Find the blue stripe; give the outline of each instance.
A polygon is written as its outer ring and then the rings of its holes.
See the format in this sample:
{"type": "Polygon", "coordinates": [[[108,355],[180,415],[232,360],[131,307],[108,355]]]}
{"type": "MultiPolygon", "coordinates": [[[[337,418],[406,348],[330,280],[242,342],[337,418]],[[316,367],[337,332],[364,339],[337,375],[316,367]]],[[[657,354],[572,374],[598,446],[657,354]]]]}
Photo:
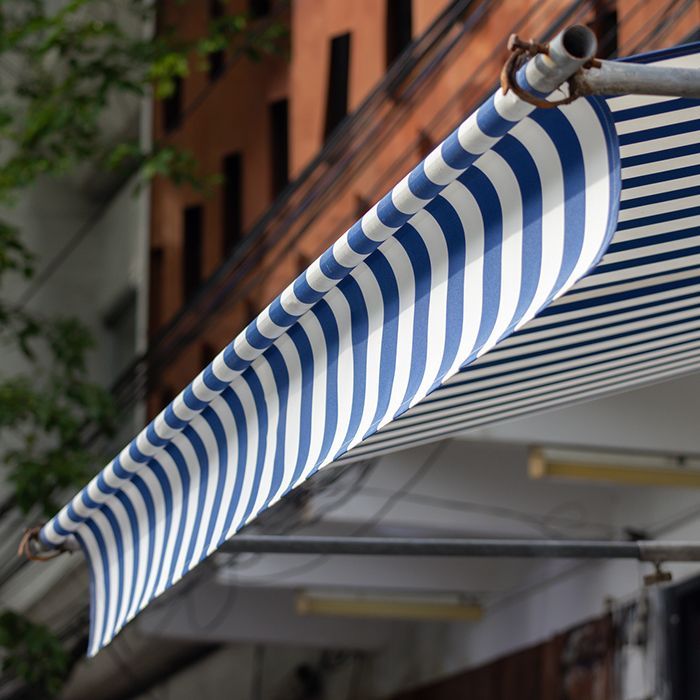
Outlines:
{"type": "Polygon", "coordinates": [[[262,334],[257,327],[257,321],[253,320],[245,329],[245,337],[251,346],[257,349],[265,349],[270,346],[271,340],[262,334]]]}
{"type": "Polygon", "coordinates": [[[349,421],[345,436],[341,446],[338,452],[338,456],[346,451],[349,444],[358,434],[358,430],[363,411],[366,388],[367,344],[368,334],[368,314],[365,300],[359,285],[353,277],[349,277],[339,286],[339,290],[346,298],[351,314],[350,326],[352,337],[353,367],[353,392],[351,409],[349,421]]]}
{"type": "Polygon", "coordinates": [[[477,123],[481,131],[488,136],[496,138],[504,135],[513,128],[514,122],[503,118],[496,109],[495,104],[495,96],[491,96],[482,106],[477,113],[477,123]]]}
{"type": "Polygon", "coordinates": [[[241,376],[249,387],[254,402],[256,415],[258,442],[252,487],[248,499],[246,507],[240,522],[236,524],[237,528],[245,524],[251,515],[258,497],[265,464],[265,458],[267,442],[268,420],[268,409],[264,391],[257,375],[250,371],[241,376]]]}
{"type": "Polygon", "coordinates": [[[493,331],[500,306],[501,280],[501,253],[503,222],[500,200],[494,186],[481,170],[475,166],[458,179],[470,190],[478,205],[483,223],[484,237],[482,307],[479,328],[474,345],[465,362],[471,361],[485,344],[493,331]]]}
{"type": "Polygon", "coordinates": [[[287,491],[297,483],[309,458],[309,449],[311,441],[311,419],[313,408],[313,384],[314,380],[313,365],[313,353],[310,341],[301,325],[297,325],[289,331],[289,336],[294,344],[298,354],[301,368],[301,396],[299,416],[300,421],[298,438],[297,459],[287,491]]]}
{"type": "Polygon", "coordinates": [[[659,151],[649,152],[633,156],[622,157],[620,161],[622,168],[630,167],[653,163],[661,161],[700,153],[700,142],[671,148],[663,149],[659,151]]]}
{"type": "Polygon", "coordinates": [[[282,305],[281,300],[278,296],[271,304],[269,308],[269,314],[272,321],[277,325],[283,327],[291,325],[297,320],[297,317],[285,311],[282,305]]]}
{"type": "Polygon", "coordinates": [[[692,186],[684,188],[668,191],[625,200],[620,203],[620,209],[624,210],[643,206],[647,206],[652,204],[680,199],[693,196],[700,194],[700,186],[692,186]]]}
{"type": "Polygon", "coordinates": [[[377,398],[375,414],[370,427],[363,437],[366,438],[375,431],[380,421],[386,416],[393,387],[392,379],[395,372],[397,357],[399,298],[399,291],[396,277],[389,263],[384,255],[379,251],[368,259],[367,265],[374,276],[382,295],[383,323],[379,364],[379,384],[377,388],[377,398]]]}
{"type": "MultiPolygon", "coordinates": [[[[101,632],[100,639],[105,640],[109,630],[107,624],[112,618],[116,621],[124,592],[124,544],[121,529],[117,520],[112,510],[107,508],[102,511],[111,529],[112,537],[114,544],[115,558],[117,565],[117,574],[114,587],[116,598],[111,597],[107,597],[105,602],[107,605],[101,632]],[[114,616],[110,613],[114,609],[114,616]]],[[[116,622],[113,622],[111,626],[116,627],[116,622]]]]}
{"type": "Polygon", "coordinates": [[[226,539],[232,527],[237,505],[240,503],[246,464],[248,455],[248,440],[245,413],[241,402],[236,393],[229,389],[221,395],[232,414],[236,427],[236,466],[235,479],[225,521],[219,541],[220,545],[226,539]]]}
{"type": "Polygon", "coordinates": [[[402,402],[395,414],[397,416],[404,412],[408,407],[424,378],[427,355],[427,345],[429,322],[431,277],[432,279],[430,257],[425,242],[413,226],[407,225],[396,235],[396,240],[404,249],[408,257],[413,271],[414,281],[414,291],[412,337],[410,347],[406,350],[410,357],[410,365],[408,381],[402,402]]]}
{"type": "Polygon", "coordinates": [[[571,275],[580,257],[584,239],[586,204],[586,182],[581,145],[571,125],[560,110],[539,110],[531,116],[545,130],[555,146],[562,163],[566,163],[567,175],[564,179],[565,228],[564,249],[564,256],[555,288],[560,288],[571,275]]]}
{"type": "MultiPolygon", "coordinates": [[[[133,482],[143,499],[146,510],[148,538],[147,548],[144,554],[144,560],[150,563],[153,561],[155,549],[155,531],[156,527],[155,504],[149,488],[141,477],[136,475],[133,482]]],[[[165,515],[164,542],[169,542],[170,525],[172,518],[172,499],[167,478],[163,482],[160,465],[154,460],[151,466],[159,482],[163,488],[164,497],[163,502],[165,515]]],[[[146,602],[147,586],[149,577],[149,573],[152,569],[152,565],[146,569],[140,597],[135,609],[140,610],[146,602]]],[[[162,570],[163,560],[161,556],[158,572],[162,570]]],[[[129,606],[133,605],[133,599],[129,606]]]]}
{"type": "MultiPolygon", "coordinates": [[[[96,645],[100,647],[107,643],[107,633],[108,607],[111,601],[111,584],[109,574],[109,559],[107,548],[100,530],[92,519],[85,521],[85,526],[92,535],[100,555],[100,560],[96,563],[90,558],[88,548],[83,544],[83,550],[86,554],[90,563],[91,595],[92,610],[94,611],[96,606],[95,600],[97,593],[95,587],[97,577],[96,570],[98,566],[102,571],[102,586],[99,591],[105,612],[98,627],[96,619],[91,619],[89,638],[89,645],[92,650],[96,645]]],[[[79,532],[77,536],[80,542],[85,543],[79,532]]]]}
{"type": "MultiPolygon", "coordinates": [[[[404,448],[416,441],[423,439],[425,434],[421,432],[421,427],[428,426],[430,435],[437,433],[444,435],[464,430],[467,428],[471,429],[500,420],[504,417],[514,417],[513,398],[511,394],[502,401],[494,403],[487,411],[461,414],[445,418],[444,409],[436,409],[434,415],[440,418],[430,418],[431,412],[427,412],[428,418],[424,421],[417,421],[406,435],[398,437],[396,433],[407,432],[398,423],[393,431],[387,431],[387,442],[391,439],[398,441],[404,448]]],[[[534,392],[532,396],[528,396],[527,405],[541,406],[543,398],[551,399],[567,397],[565,391],[560,391],[558,396],[551,392],[552,383],[550,374],[550,382],[544,382],[542,391],[534,392]]],[[[639,357],[628,364],[634,368],[627,372],[622,370],[612,372],[619,382],[628,377],[633,377],[639,373],[639,357]]],[[[700,364],[700,351],[680,355],[686,359],[681,364],[681,368],[690,364],[695,371],[700,364]]],[[[596,375],[591,373],[588,378],[591,385],[596,386],[596,375]]],[[[465,405],[479,405],[480,399],[471,401],[465,398],[465,405]]],[[[680,350],[688,343],[680,343],[670,347],[680,350]]],[[[606,362],[594,363],[604,366],[606,362]]],[[[569,388],[568,393],[577,391],[569,388]]],[[[638,356],[642,357],[646,354],[642,352],[638,356]]],[[[514,387],[519,382],[513,382],[514,387]]]]}
{"type": "MultiPolygon", "coordinates": [[[[182,453],[174,443],[170,443],[165,449],[168,454],[175,464],[181,483],[180,499],[180,510],[178,526],[173,550],[175,554],[172,559],[167,580],[166,587],[171,587],[176,576],[177,561],[183,545],[187,520],[189,511],[189,496],[191,488],[191,479],[188,467],[182,453]]],[[[155,594],[152,591],[151,597],[155,594]]]]}
{"type": "Polygon", "coordinates": [[[509,336],[515,326],[523,317],[534,300],[540,279],[543,249],[542,242],[542,188],[536,164],[529,152],[519,141],[511,136],[507,136],[493,149],[508,162],[518,183],[521,194],[522,222],[522,248],[520,294],[516,309],[506,332],[509,336]]]}
{"type": "Polygon", "coordinates": [[[330,279],[339,280],[348,275],[352,268],[341,265],[336,259],[332,247],[322,255],[320,259],[320,267],[323,273],[330,279]]]}
{"type": "Polygon", "coordinates": [[[691,107],[697,107],[700,103],[699,101],[686,98],[677,98],[649,104],[633,107],[616,111],[612,113],[613,118],[616,123],[672,112],[691,107]]]}
{"type": "Polygon", "coordinates": [[[379,246],[378,242],[371,239],[364,232],[362,226],[362,219],[360,219],[348,230],[348,244],[356,253],[366,255],[374,251],[379,246]]]}
{"type": "Polygon", "coordinates": [[[196,460],[195,466],[197,473],[198,483],[195,515],[192,529],[189,533],[189,537],[184,564],[181,571],[181,576],[188,571],[195,551],[196,542],[203,516],[209,477],[210,467],[205,448],[200,435],[189,425],[182,433],[183,437],[189,442],[194,452],[196,460]]]}
{"type": "Polygon", "coordinates": [[[415,196],[425,200],[432,200],[443,188],[443,186],[433,183],[425,172],[424,163],[420,163],[412,172],[409,177],[408,182],[409,188],[415,196]]]}
{"type": "Polygon", "coordinates": [[[274,457],[272,479],[268,494],[263,505],[262,510],[266,509],[275,495],[279,492],[285,473],[286,444],[287,438],[286,430],[289,393],[289,373],[283,357],[278,348],[272,347],[267,352],[265,356],[274,378],[278,403],[278,416],[276,430],[276,447],[274,457]]]}
{"type": "Polygon", "coordinates": [[[135,510],[130,500],[123,492],[119,492],[116,496],[117,500],[121,503],[127,515],[131,531],[131,536],[132,548],[134,552],[133,563],[133,576],[132,580],[123,582],[121,589],[129,591],[127,604],[124,608],[123,612],[119,613],[119,607],[117,607],[117,618],[115,626],[120,628],[124,623],[133,602],[134,591],[139,564],[139,555],[140,531],[135,510]]]}
{"type": "Polygon", "coordinates": [[[312,311],[318,320],[323,333],[326,349],[326,388],[325,404],[323,411],[324,428],[322,442],[316,462],[316,466],[323,462],[328,454],[335,435],[338,417],[338,363],[339,335],[338,326],[334,315],[326,301],[321,301],[312,311]]]}
{"type": "Polygon", "coordinates": [[[695,165],[669,170],[651,173],[636,177],[626,178],[621,181],[624,188],[633,188],[653,184],[667,182],[676,179],[700,175],[700,165],[695,165]]]}
{"type": "Polygon", "coordinates": [[[461,338],[464,313],[464,279],[467,262],[466,257],[466,234],[458,215],[450,204],[443,197],[439,197],[426,208],[434,218],[441,223],[441,227],[447,248],[448,272],[448,281],[444,325],[450,332],[446,334],[443,354],[438,373],[434,386],[440,383],[457,358],[461,338]]]}
{"type": "Polygon", "coordinates": [[[200,559],[206,555],[215,538],[215,526],[222,509],[223,498],[228,472],[228,443],[226,433],[219,417],[213,408],[209,407],[202,414],[202,418],[206,421],[214,436],[217,450],[217,459],[214,465],[217,470],[217,478],[213,501],[209,510],[207,527],[200,559]]]}
{"type": "Polygon", "coordinates": [[[460,144],[458,134],[459,130],[457,129],[441,144],[441,155],[446,164],[457,170],[464,170],[473,164],[477,158],[479,154],[473,154],[465,150],[460,144]]]}
{"type": "MultiPolygon", "coordinates": [[[[221,356],[234,377],[228,384],[209,365],[202,374],[208,400],[198,399],[191,384],[178,398],[197,417],[179,420],[171,404],[164,412],[164,420],[177,437],[164,441],[152,422],[138,442],[128,448],[133,459],[143,465],[135,476],[117,460],[95,485],[109,496],[113,477],[128,480],[135,486],[118,490],[130,532],[120,532],[111,497],[102,507],[107,518],[102,549],[93,558],[109,564],[99,592],[117,606],[118,619],[100,619],[91,650],[108,641],[130,615],[193,568],[206,554],[320,466],[343,458],[352,443],[391,445],[397,437],[414,434],[398,417],[422,399],[439,431],[445,423],[443,391],[468,391],[480,385],[441,388],[452,369],[470,362],[494,336],[495,323],[502,317],[503,338],[512,333],[531,307],[545,269],[551,272],[541,296],[549,302],[560,294],[575,270],[596,264],[612,234],[620,188],[618,156],[612,121],[601,100],[590,100],[571,107],[578,115],[572,123],[562,111],[537,113],[520,125],[532,138],[504,137],[492,150],[514,176],[491,180],[459,142],[459,129],[441,144],[440,153],[451,168],[468,168],[448,194],[427,175],[425,163],[417,164],[406,181],[412,195],[426,205],[416,221],[395,206],[396,189],[385,196],[376,209],[381,223],[396,233],[385,245],[369,239],[359,221],[348,230],[347,243],[359,256],[370,256],[353,270],[339,263],[333,248],[325,252],[313,269],[314,284],[333,293],[313,289],[309,270],[293,281],[293,292],[307,312],[302,320],[284,310],[279,296],[269,307],[269,317],[286,335],[277,342],[261,333],[264,324],[258,317],[221,356]],[[535,163],[545,156],[559,159],[565,180],[560,205],[564,211],[564,255],[544,248],[542,187],[535,163]],[[599,197],[607,229],[594,231],[585,219],[587,177],[601,174],[583,156],[593,145],[600,148],[600,129],[591,129],[591,119],[600,123],[606,144],[598,156],[609,177],[609,198],[599,197]],[[473,197],[482,221],[461,220],[461,207],[450,203],[460,196],[473,197]],[[473,238],[483,225],[484,260],[466,260],[473,238]],[[481,288],[473,299],[465,298],[472,271],[481,268],[481,288]],[[517,196],[523,220],[504,223],[504,211],[517,196]],[[503,247],[504,235],[522,236],[522,247],[503,247]],[[124,580],[126,569],[137,572],[140,564],[145,578],[124,580]],[[585,235],[594,235],[601,244],[584,248],[585,235]],[[233,347],[243,348],[256,361],[242,359],[233,347]],[[399,336],[399,318],[406,319],[404,337],[399,336]],[[474,347],[464,349],[468,338],[475,338],[474,347]],[[223,398],[211,406],[210,393],[223,398]],[[571,124],[586,123],[579,133],[571,124]],[[387,427],[373,438],[380,424],[387,427]],[[508,298],[508,317],[502,307],[508,298]]],[[[507,400],[509,364],[498,349],[474,365],[503,361],[493,369],[497,394],[482,392],[493,403],[507,400]]],[[[480,108],[477,119],[485,134],[501,138],[514,125],[497,114],[493,99],[480,108]]],[[[78,512],[100,506],[87,494],[66,511],[64,524],[84,522],[78,512]]],[[[538,334],[512,336],[520,358],[539,351],[538,334]]],[[[580,325],[562,325],[572,336],[564,345],[583,354],[574,344],[585,337],[580,325]]],[[[652,306],[637,311],[644,327],[660,323],[652,306]]],[[[602,336],[615,334],[615,320],[593,319],[602,336]]],[[[658,246],[678,245],[679,236],[656,239],[658,246]]],[[[543,353],[527,360],[538,364],[554,357],[543,353]]],[[[583,315],[603,314],[605,307],[593,305],[583,315]]],[[[465,405],[476,413],[480,410],[467,394],[465,405]]],[[[90,518],[80,528],[90,538],[90,518]]],[[[690,311],[694,300],[679,301],[690,311]]],[[[544,323],[555,324],[558,318],[552,314],[544,323]]],[[[641,306],[646,298],[630,301],[641,306]]],[[[468,372],[455,381],[469,380],[468,372]]]]}
{"type": "Polygon", "coordinates": [[[688,122],[682,122],[675,124],[669,124],[640,131],[633,131],[619,135],[620,146],[623,146],[687,133],[687,132],[700,130],[700,119],[696,119],[688,122]]]}
{"type": "Polygon", "coordinates": [[[210,364],[204,371],[203,380],[205,384],[209,389],[220,393],[228,386],[228,382],[218,379],[213,370],[213,364],[210,364]]]}

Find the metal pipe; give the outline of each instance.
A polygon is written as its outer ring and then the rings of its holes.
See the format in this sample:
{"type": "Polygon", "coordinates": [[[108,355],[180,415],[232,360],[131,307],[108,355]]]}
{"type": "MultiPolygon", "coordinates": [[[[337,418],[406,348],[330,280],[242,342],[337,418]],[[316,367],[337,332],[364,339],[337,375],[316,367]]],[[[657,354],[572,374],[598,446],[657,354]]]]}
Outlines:
{"type": "Polygon", "coordinates": [[[524,69],[528,84],[537,91],[547,95],[556,90],[581,68],[594,57],[597,49],[597,39],[591,29],[583,25],[573,25],[563,30],[550,42],[548,52],[535,55],[526,65],[524,69]]]}
{"type": "Polygon", "coordinates": [[[599,61],[596,66],[581,70],[574,78],[574,88],[580,95],[615,95],[634,94],[668,96],[692,98],[700,98],[700,69],[669,67],[623,62],[599,61]]]}
{"type": "MultiPolygon", "coordinates": [[[[594,55],[597,44],[596,37],[588,27],[575,25],[559,33],[552,41],[548,53],[535,55],[522,69],[529,94],[537,93],[548,94],[561,86],[594,55]]],[[[224,386],[233,381],[272,343],[292,327],[297,317],[313,304],[305,302],[295,302],[295,315],[288,315],[283,325],[270,321],[269,311],[263,311],[250,325],[265,338],[265,343],[251,345],[245,328],[232,343],[231,348],[242,342],[246,348],[244,361],[240,366],[230,367],[221,358],[227,353],[223,350],[209,367],[218,367],[214,375],[227,380],[208,393],[205,401],[201,401],[196,409],[190,409],[187,419],[173,426],[165,422],[156,429],[158,440],[172,440],[222,391],[224,386]]],[[[390,226],[384,225],[374,214],[368,219],[373,230],[372,245],[358,254],[348,243],[347,233],[332,247],[337,260],[348,260],[355,267],[385,240],[399,230],[401,222],[427,204],[427,200],[416,198],[403,181],[383,199],[390,201],[397,191],[406,200],[399,219],[390,226]]],[[[32,541],[34,547],[46,550],[60,549],[66,539],[100,508],[99,502],[86,506],[80,491],[43,527],[32,541]]],[[[496,115],[488,118],[499,131],[504,121],[507,125],[496,141],[533,111],[533,106],[513,93],[496,92],[494,103],[496,115]]],[[[495,140],[484,132],[484,126],[475,112],[454,132],[458,135],[459,149],[474,159],[494,146],[495,140]]],[[[143,462],[126,470],[110,462],[101,473],[101,478],[120,487],[135,477],[139,469],[147,468],[143,462]]],[[[440,156],[430,174],[433,181],[443,188],[459,173],[440,156]]],[[[322,274],[323,296],[331,292],[353,268],[345,267],[342,276],[322,274]]],[[[134,438],[134,443],[153,444],[150,432],[157,423],[155,419],[134,438]]],[[[204,369],[193,383],[201,382],[208,369],[204,369]]],[[[294,290],[298,280],[288,285],[287,290],[294,290]]],[[[480,115],[489,114],[489,109],[481,108],[480,115]]],[[[284,298],[288,291],[283,291],[279,298],[284,298]]]]}
{"type": "Polygon", "coordinates": [[[220,548],[221,552],[234,553],[332,555],[477,557],[603,559],[627,559],[652,562],[700,562],[700,542],[617,541],[493,539],[432,538],[350,537],[253,535],[236,535],[220,548]]]}

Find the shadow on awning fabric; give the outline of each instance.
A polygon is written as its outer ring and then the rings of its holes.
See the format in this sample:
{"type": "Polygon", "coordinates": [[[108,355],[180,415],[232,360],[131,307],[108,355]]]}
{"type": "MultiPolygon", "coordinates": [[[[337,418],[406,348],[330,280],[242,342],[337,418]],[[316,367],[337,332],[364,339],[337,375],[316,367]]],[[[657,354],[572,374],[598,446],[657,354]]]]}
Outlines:
{"type": "MultiPolygon", "coordinates": [[[[518,123],[504,121],[490,99],[466,124],[482,128],[480,157],[460,144],[464,124],[302,275],[206,368],[182,394],[40,531],[43,545],[53,548],[75,537],[88,559],[92,575],[91,655],[107,644],[130,619],[270,505],[322,467],[342,461],[374,456],[478,426],[700,369],[700,240],[700,103],[684,99],[621,97],[608,99],[579,99],[564,108],[533,111],[518,123]]],[[[700,66],[700,47],[694,45],[635,59],[700,66]]]]}

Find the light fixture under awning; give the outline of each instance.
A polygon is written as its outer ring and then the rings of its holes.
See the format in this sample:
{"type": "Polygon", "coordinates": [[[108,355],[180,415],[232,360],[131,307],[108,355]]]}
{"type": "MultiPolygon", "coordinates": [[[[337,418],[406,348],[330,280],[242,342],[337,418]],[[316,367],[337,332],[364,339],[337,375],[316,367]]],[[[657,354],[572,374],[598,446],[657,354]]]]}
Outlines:
{"type": "MultiPolygon", "coordinates": [[[[78,540],[89,562],[92,578],[91,655],[109,642],[122,626],[252,519],[317,470],[340,460],[365,458],[488,423],[700,368],[700,325],[698,321],[700,188],[686,183],[688,168],[698,168],[700,107],[692,100],[646,98],[580,99],[562,109],[536,110],[512,93],[497,92],[254,320],[173,402],[39,533],[45,548],[78,540]]],[[[542,92],[552,61],[538,57],[519,73],[522,88],[542,92]]],[[[696,66],[697,46],[652,57],[696,66]]]]}
{"type": "Polygon", "coordinates": [[[532,448],[528,454],[528,473],[531,479],[542,479],[549,478],[620,484],[635,486],[652,486],[685,489],[690,488],[700,488],[700,474],[699,461],[695,459],[676,458],[624,453],[607,454],[600,451],[532,448]]]}

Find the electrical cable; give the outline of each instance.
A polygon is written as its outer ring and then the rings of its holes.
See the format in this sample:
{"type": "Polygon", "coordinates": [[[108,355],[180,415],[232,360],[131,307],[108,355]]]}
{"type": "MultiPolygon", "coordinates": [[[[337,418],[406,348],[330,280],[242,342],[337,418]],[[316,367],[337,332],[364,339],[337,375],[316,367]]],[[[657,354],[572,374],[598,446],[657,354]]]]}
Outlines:
{"type": "MultiPolygon", "coordinates": [[[[207,301],[207,309],[202,309],[199,301],[206,288],[191,303],[192,308],[197,308],[197,313],[193,328],[183,334],[174,346],[166,347],[167,355],[171,358],[195,339],[201,336],[206,328],[212,321],[210,309],[220,310],[238,302],[240,298],[245,298],[265,275],[258,274],[254,280],[245,279],[236,287],[235,282],[227,282],[222,291],[216,292],[213,299],[207,301]],[[231,293],[234,288],[238,291],[236,296],[232,298],[231,293]]],[[[323,212],[323,204],[331,195],[330,185],[324,185],[313,198],[315,213],[303,224],[302,228],[287,237],[284,247],[266,269],[271,269],[279,258],[286,258],[289,252],[294,245],[323,212]]],[[[345,161],[339,163],[342,176],[346,180],[350,179],[350,174],[360,168],[363,162],[359,158],[358,154],[354,153],[345,161]]],[[[280,225],[281,233],[288,233],[290,227],[298,218],[300,214],[296,213],[290,217],[290,226],[280,225]]],[[[189,306],[183,308],[169,326],[181,320],[188,311],[189,306]]],[[[389,123],[387,116],[376,127],[385,131],[389,123]]],[[[573,10],[579,7],[578,3],[573,3],[564,17],[568,18],[573,10]]],[[[399,109],[393,109],[390,116],[394,120],[398,119],[399,109]]],[[[363,158],[372,158],[374,151],[368,149],[363,158]]],[[[160,333],[155,341],[157,347],[164,336],[160,333]]],[[[259,242],[252,232],[245,240],[255,240],[259,242]]],[[[459,35],[465,35],[470,27],[463,27],[459,35]]],[[[547,31],[551,34],[557,24],[553,24],[547,31]]],[[[397,107],[406,107],[405,101],[397,103],[397,107]]],[[[412,157],[415,146],[411,146],[408,150],[412,157]]],[[[490,57],[498,56],[498,51],[494,50],[490,57]]],[[[244,277],[248,270],[244,269],[239,277],[244,277]]],[[[469,75],[479,75],[478,69],[469,75]]],[[[161,348],[156,347],[155,353],[162,352],[161,348]]],[[[260,257],[266,252],[267,248],[263,251],[259,251],[260,257]]],[[[337,182],[333,181],[332,186],[336,186],[337,182]]],[[[562,24],[567,19],[561,19],[562,24]]],[[[165,328],[164,333],[170,330],[165,328]]]]}
{"type": "MultiPolygon", "coordinates": [[[[159,353],[170,357],[181,350],[202,333],[202,320],[210,315],[211,310],[218,308],[227,300],[236,279],[243,279],[268,250],[269,244],[262,244],[269,232],[267,227],[277,214],[284,213],[286,205],[294,193],[303,186],[312,188],[311,194],[278,224],[274,238],[278,239],[294,225],[301,211],[313,201],[317,206],[328,191],[331,183],[327,180],[337,172],[346,177],[348,168],[348,157],[352,161],[355,154],[345,155],[342,162],[333,153],[339,143],[342,147],[358,127],[358,123],[367,120],[367,110],[371,113],[374,109],[373,101],[379,96],[386,102],[396,74],[401,75],[402,64],[400,60],[388,72],[385,77],[359,108],[345,119],[343,129],[339,129],[304,171],[272,205],[266,214],[253,226],[232,256],[221,265],[208,279],[195,297],[176,314],[174,318],[156,333],[146,354],[134,361],[117,383],[120,388],[133,376],[139,376],[139,368],[142,363],[149,361],[153,364],[159,353]],[[194,327],[172,341],[167,341],[168,336],[187,319],[190,313],[195,313],[194,327]],[[227,281],[222,291],[215,292],[213,298],[208,300],[206,309],[201,308],[201,298],[229,274],[234,274],[234,281],[227,281]],[[315,183],[311,177],[316,169],[320,174],[315,183]]],[[[473,4],[474,0],[457,0],[448,9],[457,8],[462,12],[473,4]]],[[[382,119],[373,124],[373,129],[386,127],[386,119],[382,119]]],[[[395,118],[396,109],[392,109],[390,117],[395,118]]],[[[463,28],[462,32],[466,32],[470,25],[463,28]]],[[[420,39],[413,43],[419,46],[420,39]]],[[[407,72],[413,80],[413,73],[407,72]]]]}
{"type": "MultiPolygon", "coordinates": [[[[350,536],[359,536],[376,527],[401,498],[405,494],[409,492],[430,470],[434,465],[438,457],[446,447],[449,442],[443,441],[433,449],[411,477],[404,483],[402,487],[387,498],[371,519],[351,531],[350,536]]],[[[255,575],[256,581],[269,579],[273,578],[278,581],[315,570],[328,559],[329,555],[316,555],[309,560],[277,572],[255,575]]]]}
{"type": "MultiPolygon", "coordinates": [[[[85,608],[83,608],[79,614],[74,617],[80,623],[84,622],[85,616],[85,608]]],[[[676,8],[677,13],[686,12],[688,8],[688,3],[685,3],[676,8]]],[[[670,25],[667,24],[665,31],[669,29],[670,25]]],[[[676,17],[682,16],[682,14],[677,14],[676,17]]],[[[653,27],[650,33],[653,36],[653,27]]],[[[700,509],[697,509],[697,512],[700,512],[700,509]]],[[[676,5],[675,1],[672,5],[676,5]]]]}
{"type": "MultiPolygon", "coordinates": [[[[43,286],[64,263],[105,214],[125,185],[140,170],[140,164],[135,164],[126,170],[112,190],[109,196],[105,198],[67,240],[64,244],[38,273],[33,277],[31,283],[27,285],[16,304],[17,310],[22,310],[43,286]]],[[[198,92],[190,104],[183,109],[181,116],[181,122],[185,121],[197,111],[215,87],[217,82],[235,65],[238,59],[247,55],[245,48],[238,48],[232,57],[225,60],[222,66],[222,72],[216,82],[210,82],[198,92]]],[[[284,12],[277,8],[271,19],[281,15],[284,12]]],[[[165,142],[167,143],[171,137],[166,135],[165,142]]],[[[269,25],[270,19],[264,25],[269,25]]]]}
{"type": "MultiPolygon", "coordinates": [[[[560,527],[564,528],[568,527],[573,529],[588,528],[598,530],[603,538],[614,538],[614,532],[609,524],[572,519],[561,516],[551,515],[538,516],[511,508],[437,496],[409,493],[402,497],[402,501],[431,506],[449,511],[481,513],[516,522],[520,522],[539,529],[541,534],[553,538],[568,538],[568,535],[556,531],[548,523],[552,521],[558,521],[560,527]]],[[[390,489],[371,487],[361,490],[367,494],[386,495],[390,489]]]]}

